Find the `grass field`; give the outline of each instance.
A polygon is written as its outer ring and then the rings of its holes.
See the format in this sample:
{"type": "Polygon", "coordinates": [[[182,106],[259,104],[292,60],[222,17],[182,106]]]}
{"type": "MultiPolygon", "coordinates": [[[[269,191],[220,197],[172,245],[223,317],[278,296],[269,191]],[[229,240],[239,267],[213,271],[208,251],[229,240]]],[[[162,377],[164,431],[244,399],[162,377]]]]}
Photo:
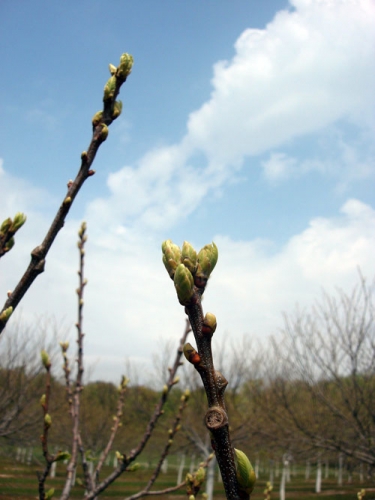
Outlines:
{"type": "MultiPolygon", "coordinates": [[[[301,469],[301,474],[292,477],[286,486],[286,499],[295,499],[312,500],[320,497],[326,500],[356,500],[358,491],[362,488],[366,489],[364,500],[375,500],[375,484],[369,482],[359,483],[356,476],[350,484],[344,482],[342,487],[337,487],[337,479],[332,476],[322,481],[322,491],[319,495],[315,493],[315,480],[312,478],[306,481],[301,469]]],[[[29,500],[38,498],[36,472],[42,468],[35,463],[29,465],[23,464],[10,459],[0,457],[0,500],[29,500]]],[[[146,484],[151,472],[142,468],[135,472],[124,474],[99,497],[103,500],[120,500],[140,490],[146,484]]],[[[64,482],[64,464],[58,464],[56,478],[48,478],[46,485],[47,489],[55,488],[55,499],[59,498],[64,482]]],[[[167,473],[161,475],[153,489],[162,489],[176,484],[177,469],[170,467],[167,473]]],[[[255,500],[264,498],[263,491],[268,478],[265,472],[264,477],[260,475],[251,498],[255,500]]],[[[222,483],[216,482],[214,496],[215,500],[224,500],[222,483]]],[[[185,492],[182,490],[172,495],[158,496],[167,500],[187,498],[185,492]]],[[[77,485],[72,490],[71,498],[82,498],[83,488],[77,485]]],[[[275,482],[271,498],[275,500],[279,498],[279,477],[275,482]]],[[[104,468],[101,476],[104,477],[114,469],[108,466],[104,468]]]]}

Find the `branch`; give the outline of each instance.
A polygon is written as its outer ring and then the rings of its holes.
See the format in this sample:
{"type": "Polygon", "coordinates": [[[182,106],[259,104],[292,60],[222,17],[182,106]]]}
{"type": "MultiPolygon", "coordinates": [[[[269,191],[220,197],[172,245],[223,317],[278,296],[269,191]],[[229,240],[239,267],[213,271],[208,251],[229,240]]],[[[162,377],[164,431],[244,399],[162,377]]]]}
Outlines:
{"type": "Polygon", "coordinates": [[[110,65],[111,76],[104,89],[103,110],[95,114],[93,118],[93,135],[88,150],[83,152],[81,156],[81,165],[75,180],[68,182],[68,190],[44,239],[41,244],[31,251],[31,262],[16,287],[9,295],[0,313],[0,335],[5,327],[7,321],[38,275],[44,271],[45,259],[58,233],[63,226],[75,198],[86,180],[96,172],[91,168],[97,152],[101,144],[106,140],[108,133],[108,126],[121,114],[122,103],[116,99],[120,91],[121,86],[126,80],[131,71],[133,59],[129,54],[122,54],[119,65],[117,69],[110,65]],[[3,316],[4,311],[8,311],[7,315],[3,316]]]}
{"type": "Polygon", "coordinates": [[[87,493],[84,498],[86,500],[93,500],[123,473],[127,468],[137,457],[143,450],[148,442],[159,418],[164,413],[163,408],[167,400],[169,393],[174,385],[179,382],[176,374],[178,369],[181,364],[181,358],[183,351],[183,347],[186,341],[188,335],[191,330],[189,321],[186,321],[186,327],[178,349],[176,355],[174,363],[170,370],[169,378],[163,389],[160,399],[156,406],[153,414],[150,419],[145,432],[138,446],[132,450],[128,456],[123,455],[116,469],[91,491],[87,493]]]}

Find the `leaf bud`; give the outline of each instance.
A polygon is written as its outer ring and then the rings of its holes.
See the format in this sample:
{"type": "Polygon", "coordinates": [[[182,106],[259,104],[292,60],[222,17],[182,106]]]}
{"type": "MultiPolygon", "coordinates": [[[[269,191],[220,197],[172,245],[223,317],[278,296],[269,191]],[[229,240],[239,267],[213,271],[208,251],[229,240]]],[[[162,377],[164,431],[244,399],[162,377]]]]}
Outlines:
{"type": "Polygon", "coordinates": [[[215,332],[217,325],[216,317],[213,313],[207,312],[204,318],[202,329],[202,333],[207,334],[211,334],[211,335],[215,332]]]}
{"type": "Polygon", "coordinates": [[[112,115],[112,119],[114,120],[119,117],[122,111],[122,106],[123,106],[121,101],[115,101],[112,115]]]}
{"type": "Polygon", "coordinates": [[[12,219],[9,217],[3,221],[0,228],[0,232],[4,234],[7,233],[10,228],[12,224],[12,219]]]}
{"type": "Polygon", "coordinates": [[[103,124],[102,127],[101,133],[100,134],[100,138],[103,142],[107,139],[109,131],[107,125],[103,124]]]}
{"type": "Polygon", "coordinates": [[[26,216],[26,215],[20,212],[17,212],[14,218],[11,229],[14,233],[25,223],[27,217],[26,216]]]}
{"type": "Polygon", "coordinates": [[[116,451],[115,454],[117,459],[119,460],[123,460],[124,456],[125,455],[123,455],[118,451],[116,451]]]}
{"type": "Polygon", "coordinates": [[[178,376],[176,377],[175,378],[172,383],[174,384],[172,385],[175,385],[179,383],[180,379],[180,377],[178,376]]]}
{"type": "Polygon", "coordinates": [[[211,244],[205,245],[198,254],[198,259],[197,270],[195,276],[195,282],[196,286],[200,288],[204,288],[211,273],[216,265],[218,258],[218,251],[217,247],[214,242],[211,244]]]}
{"type": "Polygon", "coordinates": [[[49,369],[51,365],[50,357],[44,348],[41,352],[41,357],[43,366],[47,369],[49,369]]]}
{"type": "Polygon", "coordinates": [[[203,482],[205,478],[205,470],[203,467],[199,467],[196,473],[195,474],[195,480],[196,486],[200,486],[203,482]]]}
{"type": "Polygon", "coordinates": [[[168,445],[172,445],[173,443],[173,439],[169,439],[168,441],[168,445]]]}
{"type": "Polygon", "coordinates": [[[13,310],[13,307],[11,306],[6,309],[0,314],[0,321],[5,324],[9,319],[12,314],[13,310]]]}
{"type": "Polygon", "coordinates": [[[63,202],[63,205],[70,205],[72,201],[72,199],[69,195],[68,198],[67,196],[63,202]]]}
{"type": "Polygon", "coordinates": [[[127,468],[126,470],[130,472],[132,472],[136,471],[140,468],[140,464],[138,463],[134,463],[134,464],[127,468]]]}
{"type": "Polygon", "coordinates": [[[184,241],[181,252],[181,263],[182,263],[188,268],[190,272],[194,275],[197,265],[197,253],[193,247],[189,242],[185,241],[184,241]]]}
{"type": "Polygon", "coordinates": [[[51,416],[47,413],[44,418],[44,422],[47,428],[49,428],[51,426],[52,422],[51,416]]]}
{"type": "Polygon", "coordinates": [[[162,393],[164,397],[168,392],[168,386],[166,384],[163,386],[163,390],[162,393]]]}
{"type": "MultiPolygon", "coordinates": [[[[92,123],[95,128],[102,120],[103,115],[103,111],[99,111],[93,116],[92,121],[92,123]]],[[[83,159],[85,158],[82,158],[83,153],[82,152],[81,158],[83,159]]],[[[86,158],[87,156],[87,152],[83,152],[86,153],[86,158]]]]}
{"type": "Polygon", "coordinates": [[[43,408],[45,406],[46,402],[46,396],[47,395],[43,394],[40,399],[40,404],[43,408]]]}
{"type": "Polygon", "coordinates": [[[234,449],[235,453],[236,470],[237,480],[241,490],[242,490],[249,494],[252,492],[256,479],[255,473],[251,463],[245,453],[240,450],[234,449]]]}
{"type": "Polygon", "coordinates": [[[45,494],[44,498],[46,499],[44,500],[48,500],[52,499],[52,498],[54,494],[55,490],[54,488],[50,488],[45,494]]]}
{"type": "Polygon", "coordinates": [[[178,297],[179,301],[182,305],[187,305],[193,297],[194,291],[194,280],[192,275],[190,271],[186,268],[184,264],[179,264],[176,269],[174,277],[174,283],[178,297]]]}
{"type": "Polygon", "coordinates": [[[173,279],[177,267],[181,262],[181,251],[179,247],[170,240],[167,240],[162,243],[162,251],[163,255],[162,259],[165,267],[171,278],[173,279]]]}
{"type": "Polygon", "coordinates": [[[5,251],[7,252],[13,248],[15,241],[13,237],[11,237],[7,242],[5,245],[5,251]]]}
{"type": "Polygon", "coordinates": [[[59,342],[61,348],[63,353],[64,353],[68,350],[69,346],[69,342],[67,341],[63,342],[59,342]]]}
{"type": "Polygon", "coordinates": [[[109,66],[109,70],[111,75],[114,75],[115,74],[117,70],[116,66],[114,66],[114,65],[110,63],[109,66]]]}
{"type": "Polygon", "coordinates": [[[104,92],[103,101],[109,100],[110,99],[114,97],[114,95],[116,87],[116,76],[112,75],[107,82],[104,88],[104,92]]]}
{"type": "Polygon", "coordinates": [[[70,460],[71,456],[71,454],[67,451],[60,451],[57,455],[55,461],[57,461],[70,460]]]}
{"type": "Polygon", "coordinates": [[[127,78],[127,77],[131,72],[134,60],[132,56],[131,55],[127,53],[123,53],[120,59],[120,63],[117,69],[117,71],[116,75],[120,78],[124,80],[127,78]]]}
{"type": "Polygon", "coordinates": [[[195,366],[200,364],[199,363],[201,362],[201,358],[198,352],[194,349],[190,343],[186,343],[184,346],[183,351],[185,358],[191,363],[195,366]]]}

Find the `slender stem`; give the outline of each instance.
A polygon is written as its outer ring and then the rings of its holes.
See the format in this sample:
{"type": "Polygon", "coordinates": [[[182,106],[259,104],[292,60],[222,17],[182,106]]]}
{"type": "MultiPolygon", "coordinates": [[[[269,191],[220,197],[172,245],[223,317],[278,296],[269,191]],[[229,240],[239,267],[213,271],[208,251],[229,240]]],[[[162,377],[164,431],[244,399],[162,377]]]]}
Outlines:
{"type": "MultiPolygon", "coordinates": [[[[81,157],[81,165],[77,175],[74,181],[68,183],[68,190],[42,243],[31,252],[31,260],[26,270],[15,288],[9,296],[0,312],[0,314],[7,308],[12,307],[14,311],[38,275],[44,271],[45,259],[59,231],[64,225],[66,216],[69,212],[74,200],[87,178],[96,173],[90,169],[100,146],[105,139],[102,134],[103,126],[107,126],[111,124],[113,120],[112,115],[115,101],[119,93],[121,85],[125,80],[117,78],[116,83],[116,89],[112,98],[104,101],[103,112],[103,116],[101,122],[93,128],[93,135],[88,150],[81,157]]],[[[0,335],[5,327],[6,321],[0,320],[0,335]]]]}
{"type": "Polygon", "coordinates": [[[195,366],[201,377],[205,390],[209,407],[206,417],[206,425],[211,434],[212,444],[219,466],[222,477],[227,499],[230,500],[237,500],[249,498],[249,495],[243,493],[239,488],[237,480],[234,453],[230,438],[228,419],[224,401],[224,392],[227,382],[221,374],[215,371],[214,366],[211,343],[212,333],[203,333],[203,325],[204,321],[201,303],[201,299],[204,289],[196,289],[193,299],[185,309],[191,324],[197,345],[198,353],[202,361],[195,366]]]}
{"type": "Polygon", "coordinates": [[[85,494],[84,499],[87,500],[93,500],[113,482],[125,471],[129,464],[133,462],[144,449],[150,438],[158,420],[163,413],[163,407],[167,400],[170,391],[175,384],[174,380],[178,369],[181,364],[181,357],[183,353],[183,347],[186,342],[187,337],[191,329],[189,322],[187,320],[185,330],[178,349],[176,355],[174,363],[170,370],[170,374],[167,382],[159,401],[156,406],[153,414],[150,419],[145,432],[138,446],[132,450],[128,456],[124,455],[124,458],[119,463],[116,469],[99,484],[95,488],[94,490],[85,494]]]}

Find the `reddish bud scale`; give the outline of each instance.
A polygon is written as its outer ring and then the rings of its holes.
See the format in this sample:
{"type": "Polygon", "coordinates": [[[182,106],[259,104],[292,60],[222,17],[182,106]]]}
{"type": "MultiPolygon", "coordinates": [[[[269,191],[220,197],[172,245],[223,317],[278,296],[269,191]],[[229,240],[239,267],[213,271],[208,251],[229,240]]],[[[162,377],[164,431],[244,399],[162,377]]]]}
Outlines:
{"type": "Polygon", "coordinates": [[[193,364],[194,366],[200,364],[201,360],[201,358],[198,352],[193,352],[189,357],[189,362],[193,364]]]}
{"type": "Polygon", "coordinates": [[[207,283],[207,278],[206,278],[195,276],[194,279],[194,283],[197,288],[203,289],[206,287],[207,283]]]}
{"type": "Polygon", "coordinates": [[[213,331],[212,333],[212,329],[211,327],[204,324],[202,326],[202,333],[206,335],[212,335],[213,331]]]}

